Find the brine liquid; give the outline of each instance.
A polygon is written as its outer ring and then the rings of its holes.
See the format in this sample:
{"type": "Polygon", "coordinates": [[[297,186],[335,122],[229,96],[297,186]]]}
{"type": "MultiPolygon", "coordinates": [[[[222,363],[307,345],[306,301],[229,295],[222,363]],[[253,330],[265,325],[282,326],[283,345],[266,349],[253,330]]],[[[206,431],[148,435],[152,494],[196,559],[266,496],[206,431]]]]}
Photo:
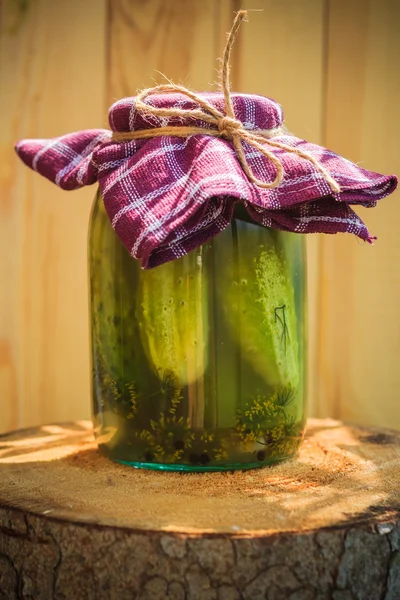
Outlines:
{"type": "Polygon", "coordinates": [[[92,214],[89,250],[93,393],[95,430],[100,449],[113,459],[149,468],[180,470],[219,470],[262,466],[293,456],[301,441],[304,427],[305,381],[305,289],[303,241],[300,236],[268,229],[243,220],[243,211],[225,231],[187,256],[145,272],[124,248],[113,231],[99,196],[92,214]]]}

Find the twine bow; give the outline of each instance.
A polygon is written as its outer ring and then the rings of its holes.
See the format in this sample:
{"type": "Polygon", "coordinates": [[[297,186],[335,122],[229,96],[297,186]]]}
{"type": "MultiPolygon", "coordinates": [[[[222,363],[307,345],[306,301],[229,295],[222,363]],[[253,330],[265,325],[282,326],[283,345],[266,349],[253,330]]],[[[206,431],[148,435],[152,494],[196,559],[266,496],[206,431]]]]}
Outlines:
{"type": "Polygon", "coordinates": [[[282,182],[284,175],[284,168],[279,158],[265,146],[273,146],[294,154],[312,163],[320,172],[335,193],[340,192],[340,186],[316,158],[297,147],[292,147],[271,138],[284,134],[284,129],[280,127],[266,130],[252,130],[246,129],[241,121],[236,119],[231,96],[230,81],[230,57],[233,44],[242,21],[247,19],[247,11],[238,11],[229,35],[223,56],[221,75],[221,81],[225,104],[225,115],[202,97],[183,86],[172,84],[162,84],[144,90],[137,95],[134,101],[136,110],[145,115],[153,115],[159,117],[177,117],[188,120],[193,119],[200,120],[214,127],[184,126],[173,125],[126,132],[113,132],[111,141],[122,142],[164,136],[186,137],[199,134],[223,138],[232,142],[243,171],[251,182],[261,188],[275,188],[282,182]],[[273,182],[266,182],[257,178],[248,164],[243,147],[243,141],[255,148],[273,164],[276,170],[276,176],[273,182]],[[199,107],[194,109],[164,108],[152,106],[144,102],[145,98],[156,93],[178,93],[182,94],[196,102],[199,107]]]}

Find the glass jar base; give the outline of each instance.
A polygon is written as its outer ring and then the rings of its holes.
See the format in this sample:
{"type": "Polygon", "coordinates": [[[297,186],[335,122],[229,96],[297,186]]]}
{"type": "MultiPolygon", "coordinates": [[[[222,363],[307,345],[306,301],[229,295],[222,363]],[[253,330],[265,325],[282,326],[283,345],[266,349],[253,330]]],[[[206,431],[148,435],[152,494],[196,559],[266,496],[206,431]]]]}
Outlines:
{"type": "Polygon", "coordinates": [[[229,464],[208,466],[204,465],[168,464],[145,462],[126,461],[118,459],[111,459],[115,462],[135,468],[140,469],[144,469],[156,471],[179,472],[191,473],[214,472],[223,472],[247,470],[254,469],[258,469],[275,465],[282,462],[292,459],[296,455],[289,455],[291,456],[282,457],[275,459],[266,460],[262,462],[246,463],[233,463],[229,464]]]}

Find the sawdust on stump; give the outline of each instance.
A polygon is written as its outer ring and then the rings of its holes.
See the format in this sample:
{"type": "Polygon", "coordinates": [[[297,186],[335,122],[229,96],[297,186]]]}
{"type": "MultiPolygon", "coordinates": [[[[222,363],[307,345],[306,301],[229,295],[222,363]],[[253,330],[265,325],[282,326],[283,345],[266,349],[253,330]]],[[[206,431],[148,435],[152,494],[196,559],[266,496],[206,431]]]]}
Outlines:
{"type": "Polygon", "coordinates": [[[400,433],[351,427],[334,420],[310,420],[305,440],[296,459],[263,469],[225,473],[186,474],[140,470],[117,464],[99,454],[93,440],[90,422],[45,426],[0,437],[0,465],[2,477],[0,504],[23,508],[29,511],[78,522],[88,522],[132,528],[138,530],[187,532],[191,534],[202,533],[262,534],[284,531],[302,531],[384,516],[400,507],[400,433]]]}

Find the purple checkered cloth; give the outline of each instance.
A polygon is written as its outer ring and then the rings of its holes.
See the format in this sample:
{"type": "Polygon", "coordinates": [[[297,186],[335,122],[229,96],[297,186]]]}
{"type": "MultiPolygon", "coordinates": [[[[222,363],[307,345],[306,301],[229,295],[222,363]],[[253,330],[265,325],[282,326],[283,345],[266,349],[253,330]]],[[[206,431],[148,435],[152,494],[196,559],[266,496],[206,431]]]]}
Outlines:
{"type": "MultiPolygon", "coordinates": [[[[86,130],[47,140],[23,140],[16,145],[16,152],[26,164],[64,189],[70,190],[98,182],[107,213],[114,229],[131,255],[140,260],[143,268],[150,268],[184,255],[230,225],[236,203],[242,202],[252,220],[264,226],[299,233],[321,232],[326,233],[350,232],[367,241],[373,240],[363,222],[349,205],[375,206],[377,201],[394,191],[397,185],[397,178],[368,171],[322,147],[286,134],[273,139],[293,147],[299,147],[316,158],[340,185],[341,193],[334,193],[320,171],[310,162],[290,152],[270,146],[284,167],[284,179],[278,187],[271,189],[261,188],[249,181],[243,171],[231,142],[221,138],[198,134],[185,138],[169,136],[125,142],[111,142],[111,132],[106,130],[86,130]]],[[[115,103],[108,114],[112,131],[122,132],[174,125],[213,127],[194,118],[160,117],[140,114],[136,109],[134,98],[125,98],[115,103]]],[[[248,130],[273,129],[283,124],[282,108],[273,100],[255,95],[231,94],[236,117],[248,130]]],[[[275,168],[268,159],[243,141],[246,159],[256,177],[270,183],[276,178],[275,168]]],[[[197,108],[196,103],[182,94],[154,94],[145,101],[155,107],[175,107],[188,110],[197,108]]],[[[224,113],[224,99],[218,92],[202,95],[219,110],[224,113]]]]}

